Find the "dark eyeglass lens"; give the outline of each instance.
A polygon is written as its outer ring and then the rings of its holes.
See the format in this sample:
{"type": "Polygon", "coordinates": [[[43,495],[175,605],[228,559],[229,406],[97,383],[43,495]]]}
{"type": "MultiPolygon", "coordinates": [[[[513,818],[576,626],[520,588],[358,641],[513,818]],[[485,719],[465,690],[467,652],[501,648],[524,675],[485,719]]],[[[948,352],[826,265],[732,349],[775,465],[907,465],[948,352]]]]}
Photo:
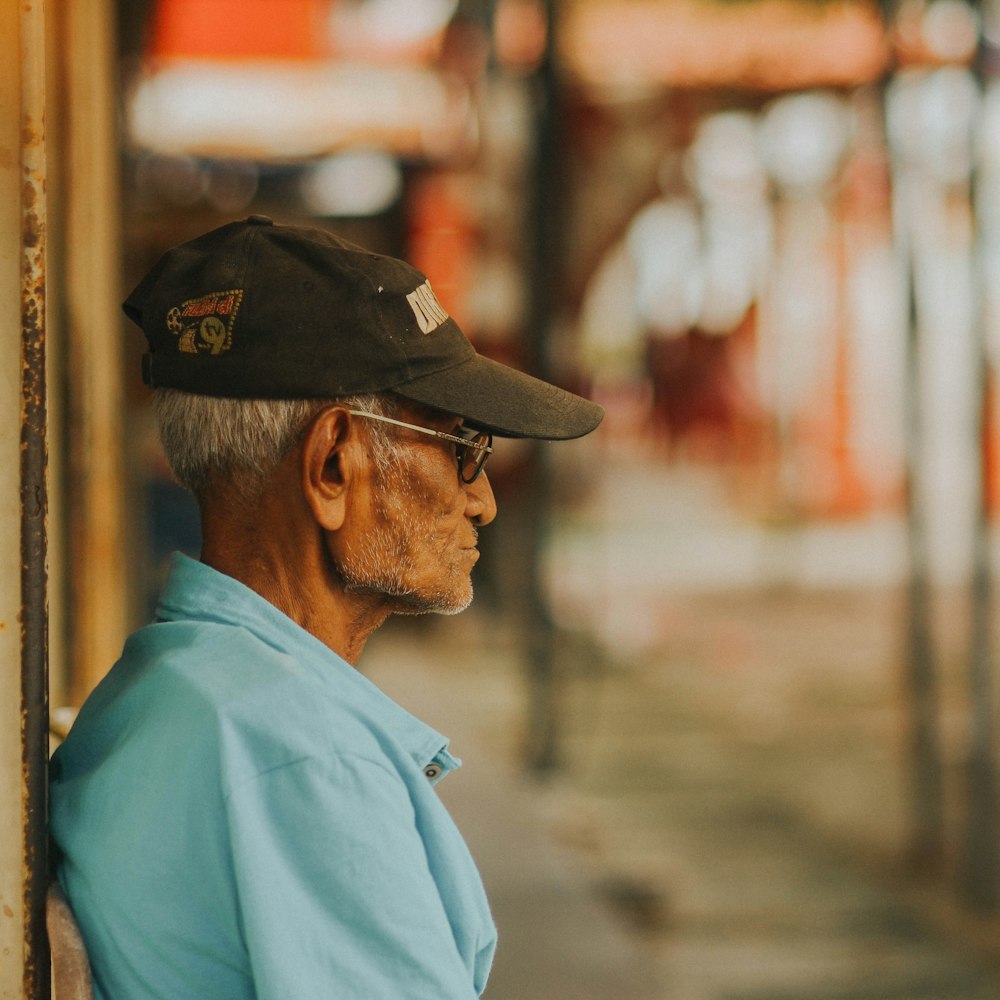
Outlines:
{"type": "Polygon", "coordinates": [[[471,444],[484,446],[483,448],[467,447],[458,447],[459,474],[462,481],[467,484],[474,482],[481,472],[490,453],[484,449],[490,447],[492,443],[491,434],[481,433],[470,439],[471,444]]]}

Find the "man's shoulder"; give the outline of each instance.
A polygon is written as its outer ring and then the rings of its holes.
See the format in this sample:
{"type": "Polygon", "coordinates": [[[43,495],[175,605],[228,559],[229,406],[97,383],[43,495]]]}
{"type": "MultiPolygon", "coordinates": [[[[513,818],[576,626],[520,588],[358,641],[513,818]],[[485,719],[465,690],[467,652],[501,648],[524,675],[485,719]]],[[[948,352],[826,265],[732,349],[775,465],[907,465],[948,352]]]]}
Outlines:
{"type": "Polygon", "coordinates": [[[147,680],[149,699],[155,699],[158,715],[195,712],[210,720],[226,743],[247,745],[258,762],[276,753],[284,758],[297,753],[326,754],[368,745],[375,738],[373,720],[356,690],[358,678],[350,677],[351,668],[332,657],[311,656],[308,650],[282,648],[249,629],[228,622],[187,621],[161,622],[144,628],[130,638],[120,666],[147,680]]]}
{"type": "Polygon", "coordinates": [[[184,619],[175,621],[158,621],[129,636],[121,661],[140,675],[160,673],[165,677],[182,678],[210,690],[217,688],[221,696],[236,695],[248,687],[279,682],[295,676],[305,676],[310,673],[301,654],[293,653],[243,625],[222,621],[184,619]]]}
{"type": "Polygon", "coordinates": [[[171,698],[196,699],[214,707],[217,713],[237,716],[262,711],[265,716],[279,715],[284,707],[326,713],[336,709],[335,678],[301,651],[284,649],[241,625],[207,621],[177,621],[152,624],[129,637],[120,666],[139,683],[147,683],[156,691],[164,710],[171,704],[171,698]]]}

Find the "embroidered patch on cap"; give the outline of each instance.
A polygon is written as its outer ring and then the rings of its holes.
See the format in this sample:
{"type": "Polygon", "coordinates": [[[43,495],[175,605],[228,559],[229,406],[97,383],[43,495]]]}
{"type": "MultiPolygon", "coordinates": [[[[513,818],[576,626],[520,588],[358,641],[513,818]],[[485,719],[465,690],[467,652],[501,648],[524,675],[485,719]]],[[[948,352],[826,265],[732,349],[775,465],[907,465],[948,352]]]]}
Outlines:
{"type": "Polygon", "coordinates": [[[172,307],[167,313],[166,326],[178,339],[178,351],[185,353],[207,353],[218,356],[231,348],[233,326],[243,297],[243,289],[238,289],[207,294],[198,298],[185,301],[179,306],[172,307]]]}
{"type": "Polygon", "coordinates": [[[437,299],[428,280],[406,296],[406,298],[415,316],[421,331],[425,334],[429,334],[442,325],[449,317],[437,299]]]}

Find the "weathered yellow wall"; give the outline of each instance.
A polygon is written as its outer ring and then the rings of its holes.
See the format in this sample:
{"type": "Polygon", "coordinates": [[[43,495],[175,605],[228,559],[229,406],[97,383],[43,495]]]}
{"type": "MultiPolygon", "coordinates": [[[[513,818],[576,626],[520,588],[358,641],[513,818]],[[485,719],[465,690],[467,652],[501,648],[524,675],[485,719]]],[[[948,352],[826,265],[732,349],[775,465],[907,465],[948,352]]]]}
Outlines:
{"type": "Polygon", "coordinates": [[[60,296],[58,319],[66,327],[51,331],[53,344],[61,345],[50,361],[53,370],[63,365],[69,374],[67,399],[52,401],[53,415],[57,406],[66,405],[66,437],[52,458],[68,462],[69,497],[52,496],[52,524],[66,524],[65,552],[73,621],[66,652],[71,670],[64,670],[53,645],[52,677],[67,675],[65,690],[52,692],[77,707],[119,655],[126,626],[126,595],[124,541],[126,519],[122,465],[122,316],[120,308],[120,234],[118,179],[118,139],[115,129],[117,72],[113,24],[114,5],[108,0],[48,0],[49,15],[58,34],[55,52],[61,53],[63,85],[50,98],[50,114],[56,116],[50,135],[50,178],[57,186],[49,203],[53,242],[58,224],[59,242],[52,255],[59,267],[54,293],[60,296]]]}

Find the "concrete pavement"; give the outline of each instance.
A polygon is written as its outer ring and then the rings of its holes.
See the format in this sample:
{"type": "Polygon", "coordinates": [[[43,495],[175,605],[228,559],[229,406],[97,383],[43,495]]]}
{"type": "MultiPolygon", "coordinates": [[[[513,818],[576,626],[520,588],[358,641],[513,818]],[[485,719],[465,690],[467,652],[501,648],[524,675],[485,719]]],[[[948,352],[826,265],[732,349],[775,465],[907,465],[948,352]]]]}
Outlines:
{"type": "MultiPolygon", "coordinates": [[[[819,795],[831,776],[819,766],[812,783],[808,769],[823,753],[815,746],[798,759],[784,746],[754,741],[723,711],[697,702],[699,684],[682,665],[669,683],[659,663],[598,680],[601,704],[585,723],[577,714],[568,733],[566,774],[544,785],[518,775],[520,680],[507,647],[478,648],[469,634],[446,636],[456,622],[445,621],[415,635],[413,624],[375,640],[368,659],[373,678],[404,704],[450,736],[465,766],[439,787],[481,866],[501,933],[501,946],[486,1000],[996,1000],[1000,995],[1000,940],[994,927],[942,907],[943,887],[921,890],[906,880],[896,858],[878,856],[863,835],[853,842],[819,818],[800,789],[813,783],[819,795]]],[[[871,772],[874,799],[888,794],[877,762],[865,761],[863,747],[855,765],[871,772]]],[[[876,827],[888,822],[895,809],[892,802],[869,822],[876,827]]]]}

